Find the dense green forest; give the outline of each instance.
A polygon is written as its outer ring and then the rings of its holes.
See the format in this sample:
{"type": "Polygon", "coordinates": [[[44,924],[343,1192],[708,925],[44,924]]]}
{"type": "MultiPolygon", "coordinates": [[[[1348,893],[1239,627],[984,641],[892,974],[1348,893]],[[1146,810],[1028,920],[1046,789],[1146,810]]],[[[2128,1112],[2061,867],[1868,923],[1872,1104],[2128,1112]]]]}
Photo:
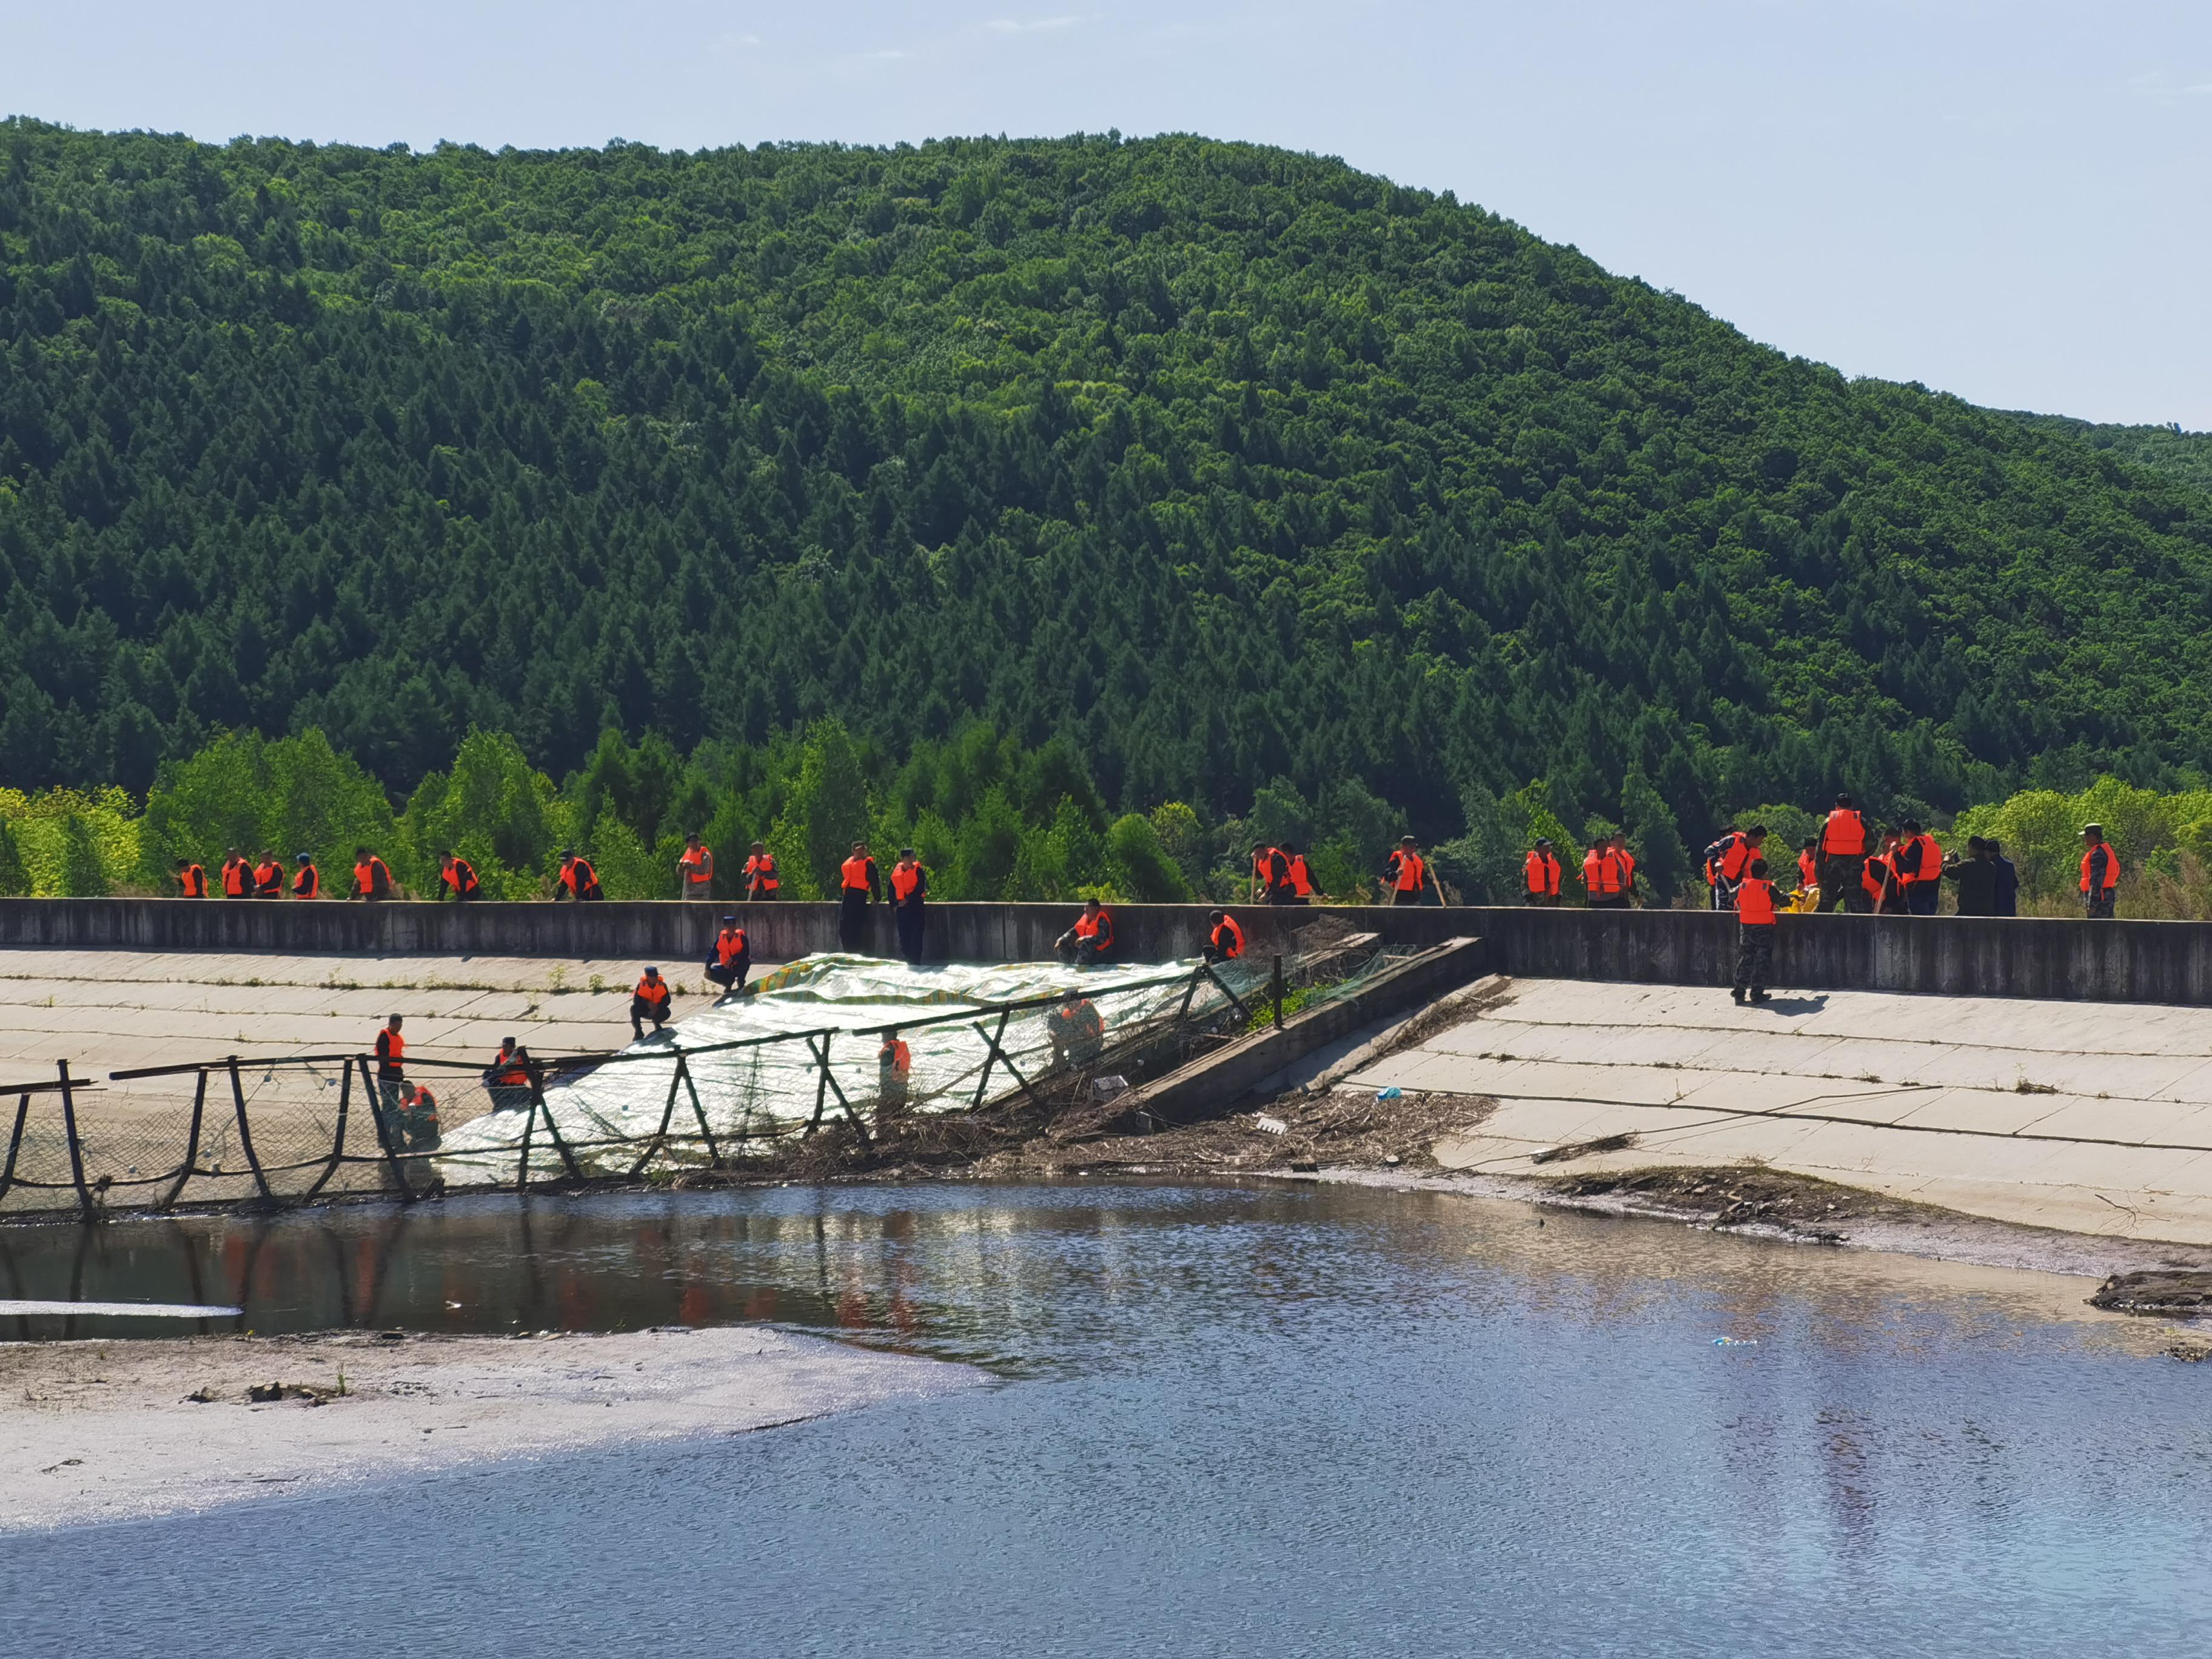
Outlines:
{"type": "Polygon", "coordinates": [[[2212,492],[2212,433],[2185,432],[2177,425],[2099,424],[2061,416],[2018,414],[2016,419],[2078,437],[2095,448],[2184,482],[2199,490],[2212,492]]]}
{"type": "Polygon", "coordinates": [[[1949,811],[2031,783],[2079,789],[2100,769],[2160,788],[2197,783],[2212,757],[2212,498],[2145,453],[1766,350],[1683,299],[1623,280],[1483,210],[1310,156],[1187,137],[708,151],[412,152],[73,132],[19,118],[0,131],[0,783],[149,788],[227,732],[322,733],[403,803],[477,729],[502,732],[565,790],[611,729],[711,773],[838,719],[885,781],[980,721],[1018,754],[1073,757],[1102,829],[1179,801],[1212,833],[1295,799],[1316,841],[1358,846],[1375,817],[1486,846],[1540,810],[1564,825],[1626,821],[1668,866],[1735,808],[1855,789],[1882,811],[1949,811]]]}

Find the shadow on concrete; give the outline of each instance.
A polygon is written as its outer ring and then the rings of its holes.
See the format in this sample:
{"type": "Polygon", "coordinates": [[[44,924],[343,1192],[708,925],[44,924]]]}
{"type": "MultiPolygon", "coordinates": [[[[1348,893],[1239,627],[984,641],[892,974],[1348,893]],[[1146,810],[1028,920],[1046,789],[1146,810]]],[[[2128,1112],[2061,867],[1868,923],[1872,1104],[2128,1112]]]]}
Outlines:
{"type": "Polygon", "coordinates": [[[1769,1012],[1790,1016],[1796,1016],[1819,1012],[1824,1010],[1829,999],[1825,994],[1808,996],[1790,996],[1772,997],[1758,1006],[1769,1012]]]}

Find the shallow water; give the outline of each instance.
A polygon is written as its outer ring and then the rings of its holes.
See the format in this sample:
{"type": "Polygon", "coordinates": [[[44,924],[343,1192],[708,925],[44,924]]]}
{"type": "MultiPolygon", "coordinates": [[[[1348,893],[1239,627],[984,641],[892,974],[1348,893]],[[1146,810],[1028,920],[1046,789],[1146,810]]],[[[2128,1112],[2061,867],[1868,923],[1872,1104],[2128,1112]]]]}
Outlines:
{"type": "Polygon", "coordinates": [[[909,1188],[474,1200],[416,1210],[121,1227],[80,1263],[65,1232],[0,1237],[6,1294],[241,1298],[255,1329],[356,1323],[488,1329],[768,1317],[994,1366],[1004,1386],[718,1442],[596,1453],[221,1512],[0,1541],[0,1607],[9,1651],[208,1654],[1442,1654],[1468,1652],[2144,1653],[2200,1645],[2212,1604],[2212,1369],[2161,1358],[2159,1329],[2086,1310],[2082,1282],[1767,1244],[1452,1197],[1315,1187],[1207,1189],[1144,1186],[909,1188]]]}

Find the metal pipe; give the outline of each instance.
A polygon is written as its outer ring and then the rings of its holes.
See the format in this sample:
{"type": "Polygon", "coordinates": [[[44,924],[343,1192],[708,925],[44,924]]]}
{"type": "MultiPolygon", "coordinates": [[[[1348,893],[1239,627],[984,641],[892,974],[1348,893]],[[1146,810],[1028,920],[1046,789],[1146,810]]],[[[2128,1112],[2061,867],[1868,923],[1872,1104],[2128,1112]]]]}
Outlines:
{"type": "Polygon", "coordinates": [[[85,1179],[81,1144],[76,1124],[72,1091],[67,1060],[58,1060],[59,1090],[63,1105],[65,1133],[71,1163],[72,1176],[84,1220],[89,1222],[97,1219],[96,1208],[85,1179]]]}
{"type": "Polygon", "coordinates": [[[198,1072],[185,1156],[173,1185],[155,1207],[167,1210],[177,1202],[194,1173],[203,1128],[208,1073],[203,1068],[198,1072]]]}
{"type": "Polygon", "coordinates": [[[274,1196],[252,1145],[238,1058],[235,1054],[228,1057],[228,1069],[234,1103],[236,1121],[241,1149],[245,1154],[257,1186],[264,1200],[274,1196]]]}

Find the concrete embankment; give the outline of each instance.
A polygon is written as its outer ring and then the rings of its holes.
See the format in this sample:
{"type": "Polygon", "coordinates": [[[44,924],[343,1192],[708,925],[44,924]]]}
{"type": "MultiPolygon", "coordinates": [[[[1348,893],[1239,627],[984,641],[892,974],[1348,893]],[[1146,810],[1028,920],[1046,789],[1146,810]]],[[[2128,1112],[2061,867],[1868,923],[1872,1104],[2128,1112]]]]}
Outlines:
{"type": "MultiPolygon", "coordinates": [[[[0,899],[0,948],[563,957],[577,960],[702,960],[723,912],[741,913],[758,961],[780,961],[837,948],[837,906],[812,903],[682,905],[672,902],[571,905],[296,904],[139,899],[0,899]]],[[[1775,983],[1814,989],[2212,1006],[2212,922],[1832,916],[1787,916],[1777,937],[1775,983]]],[[[1237,908],[1255,954],[1292,951],[1291,930],[1320,919],[1350,932],[1375,932],[1391,945],[1427,948],[1462,935],[1483,940],[1486,970],[1522,977],[1592,979],[1650,985],[1725,985],[1731,967],[1737,927],[1731,917],[1696,911],[1362,907],[1237,908]]],[[[1075,913],[1071,904],[949,903],[929,907],[929,956],[935,960],[1013,962],[1047,959],[1075,913]]],[[[1206,906],[1130,904],[1115,908],[1121,953],[1127,961],[1166,961],[1194,954],[1206,929],[1206,906]]],[[[872,909],[865,954],[896,955],[889,910],[872,909]]]]}
{"type": "Polygon", "coordinates": [[[1520,980],[1474,1017],[1358,1069],[1345,1087],[1370,1093],[1386,1087],[1492,1098],[1497,1108],[1475,1128],[1442,1139],[1434,1152],[1443,1169],[1547,1180],[1651,1167],[1759,1167],[1804,1175],[1967,1215],[2075,1233],[2212,1245],[2212,1032],[2201,1015],[2183,1009],[1847,993],[1784,994],[1765,1006],[1739,1009],[1721,993],[1602,983],[1520,980]]]}

